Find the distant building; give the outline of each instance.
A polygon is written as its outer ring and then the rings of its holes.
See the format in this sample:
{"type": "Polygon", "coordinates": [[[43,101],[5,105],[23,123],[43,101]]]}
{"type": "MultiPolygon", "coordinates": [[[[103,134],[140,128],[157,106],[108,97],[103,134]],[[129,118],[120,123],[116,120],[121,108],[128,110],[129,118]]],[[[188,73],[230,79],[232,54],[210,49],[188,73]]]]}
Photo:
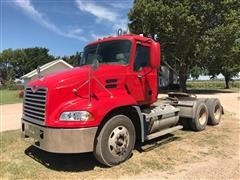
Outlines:
{"type": "Polygon", "coordinates": [[[159,69],[159,88],[162,89],[178,89],[179,85],[179,78],[178,74],[167,62],[163,61],[161,63],[161,67],[159,69]]]}
{"type": "Polygon", "coordinates": [[[15,84],[19,85],[23,85],[24,84],[24,80],[22,79],[17,78],[14,80],[15,84]]]}
{"type": "MultiPolygon", "coordinates": [[[[53,61],[52,61],[40,67],[41,71],[41,75],[45,76],[46,75],[48,74],[57,72],[62,71],[64,70],[73,68],[73,66],[72,66],[63,60],[61,59],[53,61]]],[[[37,69],[34,70],[22,76],[21,79],[25,80],[24,81],[24,83],[25,87],[27,83],[37,78],[38,78],[37,69]]]]}

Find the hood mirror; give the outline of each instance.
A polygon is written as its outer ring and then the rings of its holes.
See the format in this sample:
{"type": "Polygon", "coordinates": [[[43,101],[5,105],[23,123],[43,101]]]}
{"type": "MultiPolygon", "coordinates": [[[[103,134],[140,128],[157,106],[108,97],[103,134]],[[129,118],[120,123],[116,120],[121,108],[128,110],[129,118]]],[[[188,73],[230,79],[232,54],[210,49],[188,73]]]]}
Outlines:
{"type": "Polygon", "coordinates": [[[92,64],[92,68],[95,72],[99,67],[99,61],[96,59],[94,59],[92,64]]]}
{"type": "Polygon", "coordinates": [[[39,79],[43,78],[42,77],[41,73],[41,69],[39,65],[37,67],[37,74],[39,79]]]}
{"type": "Polygon", "coordinates": [[[78,64],[81,66],[83,64],[82,60],[83,62],[83,57],[84,53],[83,52],[79,52],[79,55],[77,59],[78,60],[78,64]]]}

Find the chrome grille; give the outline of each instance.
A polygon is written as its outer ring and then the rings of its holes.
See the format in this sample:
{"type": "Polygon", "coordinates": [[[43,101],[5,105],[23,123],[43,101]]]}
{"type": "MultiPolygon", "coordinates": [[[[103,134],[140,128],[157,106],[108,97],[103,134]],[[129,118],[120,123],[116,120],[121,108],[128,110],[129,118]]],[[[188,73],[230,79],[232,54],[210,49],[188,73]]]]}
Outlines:
{"type": "Polygon", "coordinates": [[[46,88],[39,87],[35,90],[30,87],[28,87],[25,89],[24,96],[24,100],[23,115],[23,119],[28,120],[26,121],[31,121],[38,124],[43,124],[45,119],[46,102],[47,90],[46,88]]]}

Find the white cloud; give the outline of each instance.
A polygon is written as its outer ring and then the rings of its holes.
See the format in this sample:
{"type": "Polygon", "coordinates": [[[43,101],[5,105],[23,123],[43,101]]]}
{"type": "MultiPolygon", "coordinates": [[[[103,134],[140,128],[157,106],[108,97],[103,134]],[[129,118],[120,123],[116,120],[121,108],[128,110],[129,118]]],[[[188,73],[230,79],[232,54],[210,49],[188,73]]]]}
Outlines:
{"type": "MultiPolygon", "coordinates": [[[[111,2],[108,3],[108,6],[104,6],[104,4],[98,5],[102,1],[98,1],[99,3],[93,1],[79,0],[75,0],[78,9],[82,12],[86,12],[96,17],[96,23],[103,23],[107,22],[107,23],[112,25],[112,27],[109,31],[108,30],[109,34],[115,35],[117,29],[122,28],[123,30],[127,30],[128,28],[128,19],[126,14],[122,14],[121,10],[125,9],[129,9],[132,4],[132,1],[127,1],[119,3],[115,3],[111,2]]],[[[106,36],[100,35],[95,34],[97,33],[91,33],[90,35],[93,39],[97,39],[106,36]]]]}
{"type": "Polygon", "coordinates": [[[128,28],[128,20],[126,19],[119,19],[115,24],[114,22],[113,29],[115,29],[116,30],[120,28],[124,30],[127,30],[128,28]]]}
{"type": "Polygon", "coordinates": [[[88,41],[85,37],[81,37],[79,33],[81,32],[81,28],[80,30],[79,28],[71,30],[67,32],[64,32],[54,24],[48,20],[46,16],[45,16],[40,12],[32,5],[30,0],[14,0],[14,3],[23,10],[25,14],[44,27],[64,37],[72,38],[77,39],[83,41],[88,41]]]}
{"type": "MultiPolygon", "coordinates": [[[[117,29],[121,28],[126,31],[127,29],[128,20],[126,14],[122,14],[122,9],[128,9],[133,2],[129,1],[118,3],[108,3],[105,7],[103,2],[101,5],[96,1],[79,0],[75,0],[77,7],[81,12],[85,12],[90,14],[96,17],[96,23],[102,23],[102,24],[106,23],[112,26],[106,33],[110,34],[115,35],[117,29]]],[[[69,38],[77,39],[81,41],[87,42],[89,40],[85,36],[83,29],[73,26],[67,30],[63,30],[56,25],[48,19],[48,17],[38,10],[36,8],[31,2],[31,0],[13,0],[14,4],[22,10],[28,17],[33,19],[36,22],[42,26],[52,31],[61,36],[69,38]]],[[[97,33],[89,32],[88,35],[90,38],[95,39],[103,37],[103,35],[97,35],[97,33]]]]}
{"type": "Polygon", "coordinates": [[[95,40],[100,39],[98,38],[102,38],[100,36],[94,33],[91,33],[91,37],[95,40]]]}
{"type": "MultiPolygon", "coordinates": [[[[71,30],[66,33],[61,32],[60,36],[61,35],[65,37],[77,39],[82,41],[86,42],[89,40],[87,38],[83,37],[84,35],[79,32],[79,28],[75,29],[77,30],[71,30]]],[[[83,31],[82,29],[81,33],[83,31]]]]}
{"type": "Polygon", "coordinates": [[[129,9],[132,4],[130,2],[126,1],[122,2],[121,3],[119,2],[110,3],[108,4],[114,8],[119,9],[129,9]]]}
{"type": "Polygon", "coordinates": [[[105,37],[114,36],[110,34],[106,35],[101,35],[93,33],[90,34],[90,35],[93,39],[94,40],[101,39],[105,37]]]}
{"type": "Polygon", "coordinates": [[[77,28],[70,31],[70,32],[74,34],[82,33],[83,31],[83,29],[79,28],[77,28]]]}
{"type": "Polygon", "coordinates": [[[103,6],[101,6],[93,2],[89,2],[80,0],[75,0],[76,4],[80,11],[87,12],[93,15],[99,19],[97,20],[107,20],[111,22],[115,22],[117,19],[119,15],[115,12],[108,8],[103,6]]]}

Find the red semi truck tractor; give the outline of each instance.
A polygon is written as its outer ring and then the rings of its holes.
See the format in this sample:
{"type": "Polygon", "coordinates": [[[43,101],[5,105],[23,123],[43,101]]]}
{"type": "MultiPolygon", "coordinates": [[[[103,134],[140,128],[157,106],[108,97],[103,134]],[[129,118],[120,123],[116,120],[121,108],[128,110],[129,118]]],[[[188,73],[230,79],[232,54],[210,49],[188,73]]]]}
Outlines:
{"type": "Polygon", "coordinates": [[[160,44],[152,39],[137,35],[130,34],[100,39],[87,45],[84,49],[84,53],[79,66],[73,69],[39,78],[29,83],[25,90],[22,123],[22,133],[25,138],[30,138],[36,147],[49,152],[60,153],[74,153],[93,152],[98,161],[108,166],[113,166],[123,162],[129,158],[134,148],[136,142],[141,143],[183,128],[189,128],[195,131],[199,131],[204,130],[207,124],[214,125],[219,123],[223,109],[218,99],[198,99],[194,96],[182,93],[170,93],[166,98],[158,99],[158,76],[157,71],[160,65],[160,44]]]}

